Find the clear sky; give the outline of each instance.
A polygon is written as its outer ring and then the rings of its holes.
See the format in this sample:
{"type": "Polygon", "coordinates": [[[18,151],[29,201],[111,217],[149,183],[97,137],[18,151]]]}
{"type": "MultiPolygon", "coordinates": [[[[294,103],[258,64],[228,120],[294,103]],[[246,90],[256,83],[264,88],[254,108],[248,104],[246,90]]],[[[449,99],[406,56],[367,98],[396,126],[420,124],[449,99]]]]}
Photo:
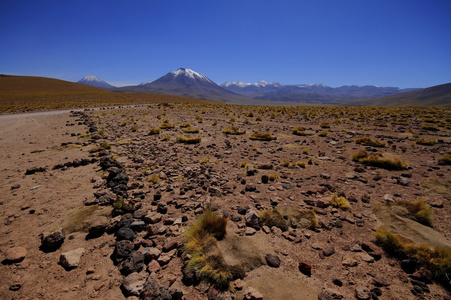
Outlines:
{"type": "Polygon", "coordinates": [[[205,75],[217,83],[239,80],[247,82],[266,81],[277,81],[289,84],[321,82],[332,87],[347,85],[368,85],[407,87],[425,87],[451,82],[451,0],[280,0],[276,1],[262,0],[106,0],[0,0],[0,73],[6,74],[43,76],[72,81],[77,81],[86,75],[92,74],[114,85],[137,84],[144,81],[154,80],[180,67],[190,68],[205,75]]]}

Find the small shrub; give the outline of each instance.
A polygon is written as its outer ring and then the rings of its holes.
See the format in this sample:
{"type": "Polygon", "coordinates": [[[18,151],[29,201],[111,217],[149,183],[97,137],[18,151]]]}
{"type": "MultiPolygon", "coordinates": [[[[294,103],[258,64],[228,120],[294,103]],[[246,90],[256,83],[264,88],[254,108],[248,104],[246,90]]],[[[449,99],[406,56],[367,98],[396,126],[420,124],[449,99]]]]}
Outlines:
{"type": "Polygon", "coordinates": [[[181,143],[190,144],[195,144],[200,143],[202,138],[201,137],[197,137],[189,138],[185,136],[181,135],[180,134],[177,138],[177,141],[181,143]]]}
{"type": "Polygon", "coordinates": [[[212,126],[216,126],[218,124],[218,120],[214,120],[212,124],[212,126]]]}
{"type": "Polygon", "coordinates": [[[160,129],[158,128],[151,128],[148,133],[148,135],[156,135],[160,134],[160,129]]]}
{"type": "Polygon", "coordinates": [[[170,125],[169,120],[165,119],[159,126],[160,129],[171,129],[175,127],[175,124],[171,124],[170,125]]]}
{"type": "Polygon", "coordinates": [[[426,124],[422,124],[421,127],[421,129],[431,131],[440,131],[440,130],[437,126],[426,124]]]}
{"type": "Polygon", "coordinates": [[[425,200],[421,199],[418,199],[414,201],[408,201],[404,200],[400,201],[397,201],[396,204],[404,207],[407,208],[409,214],[408,217],[413,219],[422,224],[429,226],[431,226],[432,223],[433,211],[431,207],[425,200]]]}
{"type": "Polygon", "coordinates": [[[334,194],[330,202],[331,205],[336,208],[346,209],[350,207],[351,206],[349,202],[345,197],[341,196],[339,197],[338,195],[334,194]]]}
{"type": "Polygon", "coordinates": [[[409,165],[398,158],[385,158],[381,155],[370,155],[365,151],[359,151],[351,154],[351,158],[352,160],[360,163],[382,168],[389,170],[405,170],[409,165]]]}
{"type": "Polygon", "coordinates": [[[359,160],[364,158],[368,157],[368,153],[365,151],[357,151],[359,152],[355,152],[351,154],[351,159],[354,161],[359,162],[359,160]]]}
{"type": "Polygon", "coordinates": [[[303,154],[308,155],[309,153],[309,149],[308,148],[304,148],[302,151],[303,154]]]}
{"type": "Polygon", "coordinates": [[[276,209],[272,209],[270,210],[266,210],[259,212],[260,220],[260,224],[263,226],[267,226],[270,228],[274,226],[279,228],[283,231],[287,231],[288,229],[288,225],[287,221],[283,218],[282,214],[276,209]]]}
{"type": "Polygon", "coordinates": [[[104,136],[105,135],[105,131],[102,129],[101,128],[98,132],[99,135],[104,136]]]}
{"type": "Polygon", "coordinates": [[[153,174],[149,176],[148,181],[153,183],[154,184],[158,183],[158,182],[160,179],[158,175],[154,174],[153,174]]]}
{"type": "Polygon", "coordinates": [[[354,141],[358,144],[360,144],[364,146],[381,147],[385,147],[386,145],[386,143],[378,140],[377,139],[373,140],[371,138],[367,137],[360,137],[362,138],[358,138],[354,141]]]}
{"type": "Polygon", "coordinates": [[[379,226],[374,234],[374,236],[377,244],[383,248],[387,253],[399,259],[412,259],[419,267],[423,266],[431,271],[435,279],[443,283],[449,288],[451,287],[451,247],[447,247],[439,246],[433,247],[423,244],[418,244],[412,243],[404,239],[400,236],[389,231],[379,226]]]}
{"type": "Polygon", "coordinates": [[[183,123],[178,126],[181,128],[186,128],[191,127],[191,124],[189,123],[183,123]]]}
{"type": "Polygon", "coordinates": [[[139,126],[138,125],[136,125],[134,126],[130,129],[132,132],[135,132],[139,130],[139,126]]]}
{"type": "Polygon", "coordinates": [[[209,162],[211,160],[209,158],[205,158],[200,160],[199,159],[199,163],[204,164],[209,162]]]}
{"type": "Polygon", "coordinates": [[[262,118],[259,116],[257,116],[256,119],[256,121],[262,121],[262,118]]]}
{"type": "Polygon", "coordinates": [[[277,137],[272,136],[271,133],[267,132],[261,133],[263,132],[256,132],[258,131],[251,133],[249,137],[252,140],[254,140],[269,141],[277,139],[277,137]]]}
{"type": "Polygon", "coordinates": [[[241,168],[245,168],[247,164],[245,161],[241,161],[243,162],[240,162],[239,167],[241,168]]]}
{"type": "Polygon", "coordinates": [[[451,154],[448,154],[443,157],[437,159],[438,163],[447,165],[451,165],[451,154]]]}
{"type": "Polygon", "coordinates": [[[420,138],[422,139],[418,139],[414,142],[419,145],[432,146],[436,144],[437,143],[436,139],[424,139],[420,138]]]}
{"type": "Polygon", "coordinates": [[[328,134],[328,130],[325,130],[320,132],[319,131],[318,136],[322,137],[326,137],[328,134]]]}
{"type": "Polygon", "coordinates": [[[246,130],[240,130],[239,127],[235,126],[230,127],[232,128],[226,127],[225,126],[222,132],[226,134],[233,135],[241,135],[246,133],[246,130]]]}
{"type": "Polygon", "coordinates": [[[328,122],[323,122],[318,126],[321,128],[326,129],[331,127],[330,123],[328,122]]]}
{"type": "Polygon", "coordinates": [[[287,161],[285,161],[281,163],[281,166],[285,167],[289,167],[291,163],[289,160],[287,161]]]}
{"type": "Polygon", "coordinates": [[[296,166],[300,166],[298,167],[304,168],[306,167],[306,163],[303,161],[297,161],[293,164],[296,166]]]}
{"type": "Polygon", "coordinates": [[[200,130],[197,128],[188,127],[184,129],[184,132],[187,133],[199,133],[200,130]]]}
{"type": "Polygon", "coordinates": [[[168,141],[172,138],[171,137],[170,135],[168,135],[164,136],[162,139],[161,137],[161,141],[168,141]]]}
{"type": "Polygon", "coordinates": [[[228,121],[227,119],[227,123],[231,124],[236,122],[236,119],[232,117],[232,119],[231,117],[228,121]]]}
{"type": "Polygon", "coordinates": [[[270,173],[268,176],[270,181],[275,181],[279,179],[279,175],[278,174],[274,172],[275,173],[270,173]]]}
{"type": "Polygon", "coordinates": [[[111,149],[111,145],[106,142],[103,142],[100,147],[106,150],[107,150],[111,149]]]}

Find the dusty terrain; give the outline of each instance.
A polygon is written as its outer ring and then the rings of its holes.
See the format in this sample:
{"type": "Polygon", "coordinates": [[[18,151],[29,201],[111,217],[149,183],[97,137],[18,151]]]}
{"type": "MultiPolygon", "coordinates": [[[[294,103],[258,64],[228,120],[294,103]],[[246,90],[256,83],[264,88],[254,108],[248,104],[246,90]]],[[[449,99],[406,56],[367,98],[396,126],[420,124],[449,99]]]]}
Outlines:
{"type": "MultiPolygon", "coordinates": [[[[267,299],[449,299],[449,291],[435,280],[422,291],[414,286],[397,258],[391,257],[375,244],[373,234],[377,227],[382,226],[416,243],[449,247],[451,223],[451,166],[438,163],[437,159],[451,153],[449,110],[408,108],[404,109],[342,108],[281,108],[184,104],[85,111],[82,115],[63,112],[0,116],[1,197],[0,202],[0,292],[2,299],[111,299],[138,298],[140,289],[124,288],[124,273],[138,286],[148,282],[156,282],[161,290],[172,291],[174,299],[183,293],[183,299],[243,299],[251,287],[267,299]],[[228,217],[227,236],[218,246],[228,264],[242,264],[251,261],[244,278],[231,283],[229,291],[220,292],[207,281],[188,283],[182,271],[184,264],[183,243],[187,228],[207,206],[228,217]],[[259,212],[276,207],[281,212],[315,210],[318,223],[313,229],[294,225],[287,231],[246,224],[245,214],[251,210],[259,212]],[[114,233],[120,226],[131,227],[136,235],[132,243],[135,252],[145,253],[145,265],[132,272],[125,271],[115,256],[116,238],[114,233]],[[431,226],[424,226],[391,209],[387,204],[401,199],[411,201],[420,198],[430,204],[434,213],[431,226]],[[114,200],[83,213],[100,199],[94,192],[117,188],[109,185],[110,169],[99,166],[103,156],[118,162],[128,178],[125,190],[115,190],[114,200]],[[381,152],[388,157],[397,156],[409,166],[402,170],[389,170],[352,161],[351,154],[364,149],[371,153],[381,152]],[[64,244],[51,251],[42,251],[40,235],[60,227],[66,230],[64,244]],[[77,267],[68,270],[59,263],[61,254],[78,248],[84,249],[77,267]],[[7,261],[6,252],[14,247],[24,247],[27,251],[25,258],[18,262],[7,261]],[[328,205],[333,195],[345,196],[352,205],[347,210],[328,205]],[[361,146],[354,141],[360,137],[369,137],[386,143],[385,147],[361,146]],[[85,238],[95,223],[114,229],[93,238],[85,238]],[[268,141],[253,140],[248,137],[255,131],[271,133],[276,139],[268,141]],[[186,144],[177,141],[179,135],[202,138],[199,144],[186,144]],[[280,260],[280,267],[270,267],[263,257],[274,253],[280,260]],[[245,132],[239,135],[224,134],[222,130],[234,126],[245,132]],[[300,261],[311,265],[311,276],[299,270],[300,261]],[[158,134],[149,134],[150,128],[158,128],[165,122],[174,128],[161,129],[158,134]],[[436,140],[432,145],[414,144],[419,138],[436,140]],[[90,162],[80,166],[60,165],[83,159],[90,162]],[[303,126],[304,136],[293,135],[292,129],[303,126]],[[199,129],[198,133],[185,133],[187,122],[191,129],[199,129]],[[426,130],[424,124],[433,125],[437,130],[426,130]],[[275,180],[266,183],[264,174],[275,180]],[[115,206],[114,219],[110,213],[115,206]]],[[[147,289],[146,299],[167,299],[162,296],[151,298],[147,289]]]]}

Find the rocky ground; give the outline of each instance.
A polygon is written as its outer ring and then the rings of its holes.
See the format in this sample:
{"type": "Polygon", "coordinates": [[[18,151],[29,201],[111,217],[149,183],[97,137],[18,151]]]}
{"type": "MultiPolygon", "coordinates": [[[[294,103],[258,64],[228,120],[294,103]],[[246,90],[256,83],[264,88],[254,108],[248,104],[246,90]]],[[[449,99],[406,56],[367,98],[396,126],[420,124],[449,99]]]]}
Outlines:
{"type": "Polygon", "coordinates": [[[0,259],[0,287],[2,299],[72,299],[76,298],[145,299],[450,299],[449,291],[417,266],[387,255],[374,241],[375,228],[382,226],[416,243],[446,247],[450,246],[451,193],[450,189],[451,167],[437,161],[451,152],[449,111],[431,109],[309,108],[258,107],[215,105],[154,105],[147,107],[120,108],[78,112],[44,113],[0,116],[0,153],[2,177],[0,204],[0,259]],[[232,282],[227,292],[220,290],[195,272],[184,267],[189,259],[183,248],[187,229],[206,207],[211,207],[218,215],[228,217],[227,234],[217,245],[227,264],[245,266],[246,276],[232,282]],[[434,212],[431,226],[424,226],[393,207],[398,200],[424,199],[434,212]],[[407,164],[402,170],[390,170],[353,161],[350,156],[362,150],[392,158],[397,157],[407,164]],[[262,226],[259,219],[262,212],[274,208],[286,217],[289,228],[284,231],[276,227],[262,226]],[[308,219],[294,220],[289,217],[292,212],[309,212],[314,210],[317,222],[313,227],[308,219]],[[364,146],[355,142],[363,136],[386,143],[383,147],[364,146]],[[329,205],[334,195],[345,197],[351,205],[348,209],[329,205]],[[275,139],[264,141],[249,138],[254,131],[269,132],[275,139]],[[200,143],[182,143],[177,139],[181,135],[188,138],[201,137],[200,143]],[[436,141],[431,145],[421,145],[419,139],[436,141]],[[302,126],[297,135],[292,130],[302,126]]]}

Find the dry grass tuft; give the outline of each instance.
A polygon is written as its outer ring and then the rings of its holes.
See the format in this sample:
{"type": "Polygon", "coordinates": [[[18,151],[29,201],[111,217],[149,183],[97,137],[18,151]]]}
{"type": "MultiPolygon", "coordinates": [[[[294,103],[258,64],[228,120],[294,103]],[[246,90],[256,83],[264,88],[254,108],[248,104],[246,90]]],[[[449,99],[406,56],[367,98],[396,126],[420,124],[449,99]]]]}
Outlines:
{"type": "Polygon", "coordinates": [[[350,207],[351,206],[349,202],[345,197],[341,196],[339,197],[338,195],[334,194],[332,197],[330,202],[333,207],[337,208],[346,209],[350,207]]]}
{"type": "Polygon", "coordinates": [[[358,144],[360,144],[364,146],[381,147],[385,147],[386,145],[386,143],[378,140],[377,139],[373,140],[371,138],[367,137],[360,137],[362,138],[358,138],[354,141],[358,144]]]}
{"type": "Polygon", "coordinates": [[[185,136],[181,135],[180,135],[178,136],[177,137],[177,141],[181,143],[190,144],[195,144],[200,143],[202,138],[201,137],[197,137],[189,138],[185,136]]]}
{"type": "Polygon", "coordinates": [[[246,130],[240,130],[238,126],[233,126],[230,128],[225,126],[222,132],[226,134],[233,135],[241,135],[246,133],[246,130]]]}
{"type": "Polygon", "coordinates": [[[227,218],[223,217],[219,217],[208,207],[189,228],[186,235],[185,247],[185,251],[192,256],[188,264],[188,268],[198,270],[201,276],[211,281],[218,289],[227,289],[229,286],[229,282],[238,278],[242,278],[245,276],[243,269],[237,266],[230,266],[226,264],[222,255],[217,248],[217,240],[221,240],[225,237],[226,233],[227,218]]]}
{"type": "Polygon", "coordinates": [[[278,138],[273,136],[272,137],[271,133],[267,132],[256,132],[258,131],[251,133],[249,137],[251,140],[255,140],[268,141],[275,140],[278,138]]]}
{"type": "Polygon", "coordinates": [[[440,158],[437,160],[439,163],[447,165],[451,165],[451,154],[449,154],[445,155],[446,156],[440,158]]]}
{"type": "Polygon", "coordinates": [[[260,224],[263,226],[267,226],[270,228],[274,226],[279,228],[283,231],[287,231],[288,229],[288,225],[287,221],[283,218],[282,214],[276,209],[272,209],[270,210],[266,210],[259,212],[260,220],[260,224]]]}
{"type": "Polygon", "coordinates": [[[151,128],[148,133],[148,135],[156,135],[160,134],[160,129],[158,128],[151,128]]]}
{"type": "Polygon", "coordinates": [[[392,158],[386,158],[381,155],[383,154],[376,154],[370,155],[365,151],[359,151],[351,154],[351,159],[354,161],[372,166],[377,167],[383,168],[389,170],[403,170],[408,168],[408,164],[404,162],[400,159],[396,157],[392,158]]]}
{"type": "Polygon", "coordinates": [[[395,204],[404,207],[407,209],[408,213],[407,217],[411,218],[420,223],[431,227],[433,215],[433,211],[431,207],[424,199],[418,199],[413,201],[402,200],[398,200],[395,204]]]}
{"type": "Polygon", "coordinates": [[[377,244],[384,248],[387,253],[400,259],[404,259],[408,258],[414,260],[419,266],[423,266],[430,270],[435,278],[437,280],[445,284],[449,288],[451,285],[451,248],[447,247],[437,246],[433,248],[423,244],[415,244],[405,240],[400,236],[393,233],[381,227],[378,227],[374,235],[377,244]]]}

